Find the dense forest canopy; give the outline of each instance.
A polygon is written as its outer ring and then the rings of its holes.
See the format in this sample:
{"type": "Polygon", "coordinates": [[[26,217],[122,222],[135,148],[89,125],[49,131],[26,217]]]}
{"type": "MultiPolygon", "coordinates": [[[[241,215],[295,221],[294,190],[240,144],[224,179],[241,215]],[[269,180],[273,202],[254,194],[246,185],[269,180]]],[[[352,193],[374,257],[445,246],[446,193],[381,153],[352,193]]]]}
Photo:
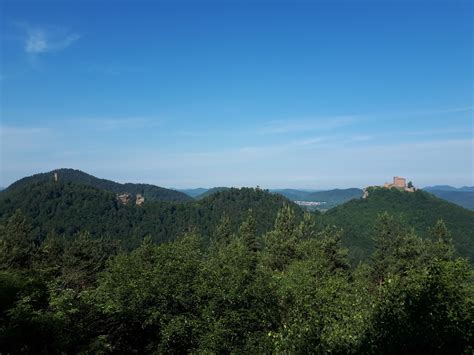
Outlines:
{"type": "Polygon", "coordinates": [[[230,218],[226,216],[216,225],[208,241],[192,230],[173,241],[156,245],[148,237],[133,251],[125,252],[110,237],[93,238],[83,231],[73,239],[51,233],[39,243],[28,220],[20,211],[15,212],[0,229],[0,350],[4,353],[274,353],[470,353],[473,349],[473,267],[464,259],[455,257],[449,231],[441,220],[435,224],[425,239],[386,213],[379,216],[373,233],[374,251],[369,261],[350,268],[346,249],[341,246],[341,231],[330,227],[317,232],[315,215],[306,214],[299,222],[292,207],[287,204],[280,209],[272,229],[264,234],[257,233],[258,220],[250,210],[237,231],[232,232],[230,218]]]}
{"type": "MultiPolygon", "coordinates": [[[[185,201],[154,201],[146,200],[144,205],[136,207],[133,203],[126,205],[120,203],[114,193],[83,183],[48,180],[33,182],[8,189],[0,193],[0,221],[5,220],[19,208],[30,219],[38,239],[44,238],[48,232],[53,231],[61,235],[73,236],[81,231],[87,231],[93,236],[108,236],[120,240],[127,249],[138,247],[145,236],[151,236],[154,242],[162,242],[172,240],[186,232],[192,230],[207,237],[224,213],[230,217],[233,232],[243,220],[247,211],[251,208],[258,221],[257,226],[258,233],[266,233],[272,226],[277,213],[283,204],[291,202],[280,194],[274,194],[262,189],[244,188],[240,189],[232,188],[217,189],[202,199],[185,201]]],[[[449,203],[421,190],[414,193],[407,193],[394,189],[371,188],[368,199],[353,199],[325,213],[313,212],[318,215],[317,222],[319,228],[334,225],[343,229],[342,240],[343,245],[349,248],[349,258],[354,265],[370,256],[373,250],[373,244],[371,237],[377,215],[385,211],[404,221],[420,235],[425,236],[429,228],[439,219],[443,219],[451,232],[458,254],[474,260],[474,212],[449,203]]],[[[303,211],[297,206],[292,204],[298,218],[302,217],[303,211]]]]}
{"type": "Polygon", "coordinates": [[[330,210],[322,216],[324,223],[330,225],[334,224],[343,229],[343,244],[349,248],[352,261],[358,261],[367,258],[373,250],[372,236],[375,226],[374,221],[379,213],[388,212],[405,223],[416,231],[421,236],[426,236],[430,227],[434,225],[438,219],[443,219],[453,236],[453,242],[459,255],[467,257],[474,262],[474,212],[463,208],[438,198],[431,194],[421,190],[411,193],[404,192],[397,189],[370,188],[368,198],[352,200],[330,210]]]}
{"type": "MultiPolygon", "coordinates": [[[[37,239],[41,240],[50,232],[72,237],[81,231],[87,231],[94,237],[107,236],[120,240],[128,249],[137,247],[145,236],[151,236],[154,242],[169,241],[188,231],[192,230],[207,236],[225,213],[231,218],[231,227],[234,232],[244,218],[248,210],[252,209],[259,222],[256,228],[260,234],[271,228],[278,211],[284,203],[292,203],[284,197],[270,194],[264,190],[251,188],[233,189],[215,193],[198,201],[192,200],[188,202],[147,201],[141,206],[121,204],[113,193],[83,184],[68,182],[41,181],[31,183],[24,187],[5,191],[0,196],[0,221],[5,220],[19,209],[30,219],[37,239]]],[[[298,216],[302,217],[302,211],[294,204],[298,216]]]]}
{"type": "Polygon", "coordinates": [[[368,198],[352,200],[326,213],[306,213],[283,196],[257,188],[224,189],[198,200],[180,201],[146,201],[142,206],[121,203],[114,192],[85,183],[39,179],[10,188],[0,194],[0,353],[288,353],[469,353],[473,352],[474,270],[468,259],[473,257],[474,213],[420,191],[413,193],[384,189],[370,189],[368,198]]]}
{"type": "Polygon", "coordinates": [[[122,184],[109,180],[98,178],[79,170],[71,169],[58,169],[50,172],[37,174],[19,180],[9,186],[5,191],[11,191],[18,190],[36,182],[49,182],[54,181],[56,177],[60,182],[71,182],[78,183],[99,189],[119,194],[128,193],[135,195],[140,194],[144,196],[146,200],[161,201],[188,201],[192,199],[189,196],[181,192],[160,187],[148,184],[140,184],[128,183],[122,184]]]}

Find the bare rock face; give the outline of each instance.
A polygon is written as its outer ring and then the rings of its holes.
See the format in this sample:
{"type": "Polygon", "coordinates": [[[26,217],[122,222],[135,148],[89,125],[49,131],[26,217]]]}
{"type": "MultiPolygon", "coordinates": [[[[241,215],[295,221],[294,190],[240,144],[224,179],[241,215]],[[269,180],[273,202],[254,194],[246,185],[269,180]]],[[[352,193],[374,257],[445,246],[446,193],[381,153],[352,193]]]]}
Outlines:
{"type": "Polygon", "coordinates": [[[136,202],[135,200],[136,205],[140,206],[141,205],[145,202],[145,198],[140,194],[137,194],[136,197],[136,202]]]}
{"type": "Polygon", "coordinates": [[[363,194],[362,198],[365,199],[368,197],[369,193],[368,188],[364,188],[363,190],[363,194]]]}
{"type": "Polygon", "coordinates": [[[125,205],[129,203],[131,199],[131,194],[129,193],[124,193],[122,194],[118,194],[117,196],[117,200],[123,204],[125,205]]]}
{"type": "Polygon", "coordinates": [[[141,205],[145,202],[145,198],[143,195],[139,194],[135,195],[130,193],[124,193],[120,194],[117,194],[117,200],[121,203],[125,205],[129,205],[127,204],[132,203],[134,201],[136,205],[140,206],[141,205]]]}

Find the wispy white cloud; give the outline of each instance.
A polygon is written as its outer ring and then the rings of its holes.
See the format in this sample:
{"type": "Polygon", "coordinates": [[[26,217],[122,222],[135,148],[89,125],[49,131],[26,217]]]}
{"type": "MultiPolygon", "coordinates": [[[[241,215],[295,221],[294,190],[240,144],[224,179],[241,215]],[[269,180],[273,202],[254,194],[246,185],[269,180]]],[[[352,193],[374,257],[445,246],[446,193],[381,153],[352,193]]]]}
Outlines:
{"type": "Polygon", "coordinates": [[[323,130],[331,130],[354,124],[357,120],[361,119],[361,116],[355,115],[349,115],[347,116],[319,117],[306,119],[269,121],[263,125],[258,132],[262,134],[282,134],[295,132],[299,132],[323,130]]]}
{"type": "Polygon", "coordinates": [[[71,45],[75,42],[80,39],[80,35],[74,32],[71,32],[63,28],[55,26],[34,26],[28,23],[22,22],[15,23],[24,33],[22,37],[24,51],[30,55],[38,55],[51,52],[55,52],[63,50],[71,45]]]}

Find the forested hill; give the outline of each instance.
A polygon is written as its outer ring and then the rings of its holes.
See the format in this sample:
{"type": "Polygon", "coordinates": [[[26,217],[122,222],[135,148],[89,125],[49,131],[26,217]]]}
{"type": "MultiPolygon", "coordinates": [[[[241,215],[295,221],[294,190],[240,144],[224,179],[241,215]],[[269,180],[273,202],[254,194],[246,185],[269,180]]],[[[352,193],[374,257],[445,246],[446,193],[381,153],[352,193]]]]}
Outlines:
{"type": "Polygon", "coordinates": [[[220,192],[225,191],[229,189],[228,187],[215,187],[210,189],[195,197],[197,199],[202,199],[212,195],[218,192],[220,192]]]}
{"type": "Polygon", "coordinates": [[[443,219],[452,236],[457,252],[462,256],[470,258],[471,262],[474,261],[474,212],[450,203],[424,191],[419,190],[414,193],[405,192],[394,189],[370,188],[368,198],[352,200],[330,210],[321,217],[325,223],[332,224],[342,227],[344,231],[343,242],[348,247],[353,260],[361,260],[371,253],[373,246],[374,224],[378,215],[386,211],[411,227],[422,236],[427,235],[428,228],[432,227],[439,219],[443,219]]]}
{"type": "Polygon", "coordinates": [[[276,196],[263,190],[247,188],[229,190],[215,194],[199,201],[178,202],[148,201],[141,206],[120,204],[117,200],[115,194],[86,185],[70,182],[38,181],[12,189],[0,195],[0,224],[4,223],[19,208],[33,224],[35,236],[40,240],[52,232],[60,235],[73,236],[80,232],[90,232],[93,237],[109,236],[122,241],[125,247],[133,248],[140,244],[145,236],[150,235],[156,243],[171,240],[192,230],[209,238],[224,215],[229,217],[231,230],[235,231],[251,210],[253,215],[258,221],[256,228],[259,233],[264,233],[272,227],[278,211],[285,203],[293,205],[299,218],[302,214],[300,209],[282,196],[276,196]]]}
{"type": "Polygon", "coordinates": [[[127,183],[123,184],[108,180],[98,178],[79,170],[71,169],[58,169],[50,172],[37,174],[32,176],[23,178],[10,185],[4,192],[5,193],[22,188],[29,184],[37,182],[45,182],[54,180],[54,174],[56,173],[60,182],[70,182],[79,183],[114,193],[121,193],[140,194],[144,196],[146,200],[161,201],[188,201],[192,198],[181,192],[148,184],[143,184],[127,183]]]}

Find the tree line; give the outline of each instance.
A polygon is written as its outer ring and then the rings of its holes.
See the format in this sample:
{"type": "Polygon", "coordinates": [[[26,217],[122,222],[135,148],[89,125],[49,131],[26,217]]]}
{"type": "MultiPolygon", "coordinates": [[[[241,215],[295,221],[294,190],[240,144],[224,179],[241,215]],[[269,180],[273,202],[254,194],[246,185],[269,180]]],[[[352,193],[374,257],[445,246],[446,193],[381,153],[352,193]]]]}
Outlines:
{"type": "Polygon", "coordinates": [[[257,211],[248,210],[238,228],[233,228],[232,217],[224,213],[206,236],[191,229],[172,241],[155,245],[152,236],[143,238],[140,246],[130,251],[122,248],[117,240],[105,237],[93,238],[85,230],[72,237],[51,232],[42,240],[38,239],[28,218],[20,211],[15,212],[0,228],[0,353],[6,353],[344,353],[472,353],[474,301],[473,269],[467,260],[455,256],[450,234],[443,222],[438,220],[424,239],[396,218],[386,213],[378,215],[373,233],[374,249],[371,259],[351,268],[347,250],[341,244],[342,231],[332,226],[318,227],[318,215],[307,214],[300,219],[291,205],[285,205],[279,210],[271,230],[260,233],[257,211]]]}

